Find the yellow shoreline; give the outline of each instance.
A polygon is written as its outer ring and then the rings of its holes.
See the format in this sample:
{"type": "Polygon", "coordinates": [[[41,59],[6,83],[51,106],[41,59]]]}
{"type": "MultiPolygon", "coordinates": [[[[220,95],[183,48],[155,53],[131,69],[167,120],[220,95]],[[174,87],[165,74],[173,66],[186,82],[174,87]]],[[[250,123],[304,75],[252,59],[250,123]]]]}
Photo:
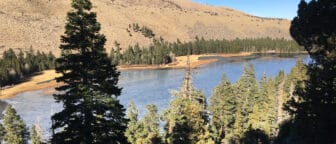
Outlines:
{"type": "MultiPolygon", "coordinates": [[[[44,89],[57,87],[61,83],[57,83],[54,79],[55,77],[59,77],[61,75],[57,73],[56,74],[55,70],[46,70],[35,76],[32,76],[29,80],[4,89],[0,91],[0,99],[5,99],[10,98],[20,93],[31,91],[40,90],[44,89]]],[[[158,65],[154,66],[148,65],[140,65],[122,66],[118,66],[118,70],[133,70],[154,69],[165,69],[182,68],[186,68],[187,66],[187,56],[179,56],[181,57],[176,57],[176,62],[170,64],[164,65],[158,65]]],[[[212,63],[217,61],[217,59],[215,59],[199,60],[199,57],[206,56],[218,56],[227,57],[244,56],[248,56],[254,53],[250,53],[244,52],[246,53],[230,54],[213,54],[195,55],[191,55],[190,58],[190,62],[191,68],[196,68],[201,65],[212,63]]],[[[45,93],[53,93],[49,91],[45,93]]]]}
{"type": "MultiPolygon", "coordinates": [[[[118,70],[137,70],[156,69],[175,69],[186,68],[187,66],[187,56],[178,56],[180,57],[176,57],[176,62],[170,63],[171,64],[159,65],[124,65],[118,66],[118,70]]],[[[210,54],[194,55],[190,55],[190,62],[191,68],[196,68],[200,66],[201,65],[212,63],[218,61],[217,59],[213,59],[199,60],[199,57],[210,56],[232,57],[243,56],[248,56],[253,54],[255,53],[249,52],[241,52],[243,53],[229,54],[210,54]]]]}
{"type": "Polygon", "coordinates": [[[56,77],[60,76],[60,74],[58,74],[54,71],[56,70],[45,70],[47,71],[43,71],[41,74],[31,77],[31,79],[25,82],[20,83],[15,85],[8,88],[3,89],[0,93],[0,99],[6,99],[14,96],[17,94],[29,91],[39,90],[54,87],[55,87],[59,84],[53,79],[56,77]]]}

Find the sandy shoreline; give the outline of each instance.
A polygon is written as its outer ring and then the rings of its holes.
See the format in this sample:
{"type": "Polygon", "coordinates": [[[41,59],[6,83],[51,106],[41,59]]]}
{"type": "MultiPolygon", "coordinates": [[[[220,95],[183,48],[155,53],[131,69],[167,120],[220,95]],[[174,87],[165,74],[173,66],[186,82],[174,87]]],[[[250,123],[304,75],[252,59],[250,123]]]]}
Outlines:
{"type": "MultiPolygon", "coordinates": [[[[156,69],[176,69],[187,68],[187,56],[178,56],[180,57],[176,57],[176,62],[164,65],[126,65],[118,66],[118,70],[137,70],[156,69]]],[[[194,55],[190,55],[190,62],[191,68],[196,68],[200,66],[201,65],[212,63],[218,61],[217,59],[213,59],[199,60],[200,57],[209,56],[214,56],[229,57],[248,56],[254,54],[251,52],[241,52],[243,53],[229,54],[210,54],[194,55]]]]}
{"type": "MultiPolygon", "coordinates": [[[[17,84],[8,88],[3,89],[0,93],[0,99],[5,99],[10,98],[20,93],[31,91],[40,90],[44,89],[57,87],[61,83],[57,83],[54,79],[60,76],[60,74],[56,73],[55,70],[47,70],[45,71],[44,71],[40,74],[31,77],[28,81],[17,84]]],[[[175,62],[170,64],[164,65],[158,65],[154,66],[148,65],[140,65],[122,66],[118,66],[118,70],[122,71],[125,70],[134,70],[155,69],[163,69],[186,68],[187,66],[187,56],[182,56],[175,58],[178,60],[175,62]]],[[[191,55],[190,58],[190,62],[191,68],[196,68],[201,65],[212,63],[218,61],[217,59],[213,59],[199,60],[199,57],[208,56],[217,56],[228,57],[243,56],[247,56],[252,54],[254,53],[240,53],[236,54],[217,54],[195,55],[191,55]]],[[[53,93],[50,89],[45,92],[42,93],[49,93],[47,94],[53,93]]]]}
{"type": "Polygon", "coordinates": [[[6,99],[14,96],[17,94],[29,91],[39,90],[54,87],[55,87],[59,84],[53,79],[56,77],[60,76],[60,74],[58,74],[54,71],[56,70],[45,70],[47,71],[43,71],[41,74],[31,77],[31,79],[25,82],[20,83],[15,85],[8,88],[3,89],[0,93],[0,99],[6,99]]]}

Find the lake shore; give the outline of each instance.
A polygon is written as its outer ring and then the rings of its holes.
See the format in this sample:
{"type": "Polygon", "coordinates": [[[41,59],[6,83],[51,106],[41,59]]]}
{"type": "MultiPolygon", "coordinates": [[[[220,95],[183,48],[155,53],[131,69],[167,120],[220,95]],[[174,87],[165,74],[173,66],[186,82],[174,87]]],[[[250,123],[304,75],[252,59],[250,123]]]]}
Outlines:
{"type": "MultiPolygon", "coordinates": [[[[55,81],[55,77],[59,77],[61,75],[57,73],[56,74],[55,70],[47,70],[33,76],[26,81],[3,89],[0,92],[0,99],[5,99],[10,98],[20,93],[45,89],[46,90],[46,91],[42,93],[54,93],[49,90],[51,89],[47,90],[46,89],[56,87],[62,84],[55,81]]],[[[176,61],[172,63],[165,65],[154,65],[156,66],[148,65],[137,65],[119,66],[117,67],[119,71],[128,70],[135,70],[158,69],[172,69],[176,68],[177,69],[186,68],[188,67],[187,62],[187,56],[179,56],[181,57],[176,57],[176,61]]],[[[254,53],[243,52],[245,53],[229,54],[213,54],[195,55],[191,55],[190,58],[190,67],[192,68],[196,68],[200,66],[218,61],[217,59],[213,59],[199,60],[200,57],[209,56],[233,57],[242,56],[248,56],[253,54],[254,53]]]]}
{"type": "Polygon", "coordinates": [[[24,82],[5,88],[0,91],[0,99],[5,99],[10,98],[20,93],[26,92],[28,91],[32,91],[50,88],[55,87],[61,83],[57,83],[55,80],[54,81],[55,77],[61,76],[54,71],[56,70],[46,70],[36,75],[31,77],[31,78],[24,82]]]}
{"type": "MultiPolygon", "coordinates": [[[[138,70],[157,69],[177,69],[186,68],[188,67],[187,62],[187,56],[178,56],[177,58],[176,56],[176,61],[168,64],[158,65],[122,65],[117,67],[119,71],[120,70],[138,70]]],[[[196,68],[200,66],[218,61],[218,59],[211,59],[199,60],[200,57],[209,56],[214,56],[229,57],[248,56],[253,54],[255,53],[249,52],[241,52],[243,53],[229,54],[210,54],[194,55],[190,55],[190,67],[192,68],[196,68]]]]}

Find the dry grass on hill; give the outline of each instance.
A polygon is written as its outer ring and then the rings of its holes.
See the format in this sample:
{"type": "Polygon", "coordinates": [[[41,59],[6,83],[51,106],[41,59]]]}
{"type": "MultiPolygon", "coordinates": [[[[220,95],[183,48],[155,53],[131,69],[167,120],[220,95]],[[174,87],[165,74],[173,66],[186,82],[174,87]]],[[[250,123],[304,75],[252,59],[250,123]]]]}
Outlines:
{"type": "MultiPolygon", "coordinates": [[[[146,38],[140,33],[131,32],[131,37],[126,30],[129,24],[138,23],[139,25],[148,27],[153,30],[157,37],[162,37],[169,41],[174,41],[178,38],[182,41],[191,41],[197,36],[209,39],[224,39],[244,38],[248,37],[251,38],[260,37],[285,38],[290,39],[289,30],[290,21],[286,20],[261,18],[249,15],[229,8],[209,6],[196,3],[189,0],[92,0],[94,7],[93,11],[97,12],[98,20],[102,25],[102,32],[108,39],[106,47],[109,52],[113,46],[115,41],[120,42],[123,48],[138,43],[143,46],[149,45],[153,39],[146,38]]],[[[31,47],[36,50],[49,51],[59,54],[60,35],[64,32],[66,14],[70,9],[70,0],[0,0],[0,55],[4,49],[13,48],[17,50],[21,48],[28,49],[31,47]]]]}

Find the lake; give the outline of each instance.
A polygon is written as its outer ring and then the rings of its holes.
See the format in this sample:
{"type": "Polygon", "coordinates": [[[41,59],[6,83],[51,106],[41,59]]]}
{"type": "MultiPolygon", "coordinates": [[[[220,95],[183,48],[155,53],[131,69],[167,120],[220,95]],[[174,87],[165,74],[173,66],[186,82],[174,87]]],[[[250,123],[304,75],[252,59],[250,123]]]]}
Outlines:
{"type": "MultiPolygon", "coordinates": [[[[149,104],[155,104],[160,111],[168,107],[169,103],[172,98],[171,91],[175,90],[179,90],[185,74],[185,69],[166,69],[164,70],[136,70],[122,71],[120,77],[119,86],[123,88],[122,94],[119,98],[120,102],[127,108],[130,101],[133,100],[139,110],[140,117],[146,113],[145,106],[149,104]]],[[[211,64],[204,65],[192,70],[192,79],[194,86],[205,94],[208,99],[211,96],[213,88],[219,83],[224,73],[231,82],[235,82],[238,80],[242,73],[243,66],[252,63],[255,69],[257,79],[259,80],[263,74],[273,77],[277,75],[280,70],[284,70],[287,74],[295,64],[298,58],[301,57],[306,61],[308,61],[308,57],[304,55],[299,55],[284,57],[273,55],[269,55],[263,56],[256,55],[252,56],[246,57],[222,58],[218,57],[219,61],[211,64]]],[[[25,121],[29,127],[34,123],[38,122],[44,130],[45,137],[49,135],[51,123],[50,116],[55,112],[61,110],[62,105],[54,102],[53,96],[43,94],[42,91],[33,91],[19,94],[15,97],[5,100],[8,103],[12,104],[25,121]]],[[[0,102],[0,108],[2,108],[4,104],[0,102]]],[[[204,60],[210,57],[203,57],[204,60]]]]}

